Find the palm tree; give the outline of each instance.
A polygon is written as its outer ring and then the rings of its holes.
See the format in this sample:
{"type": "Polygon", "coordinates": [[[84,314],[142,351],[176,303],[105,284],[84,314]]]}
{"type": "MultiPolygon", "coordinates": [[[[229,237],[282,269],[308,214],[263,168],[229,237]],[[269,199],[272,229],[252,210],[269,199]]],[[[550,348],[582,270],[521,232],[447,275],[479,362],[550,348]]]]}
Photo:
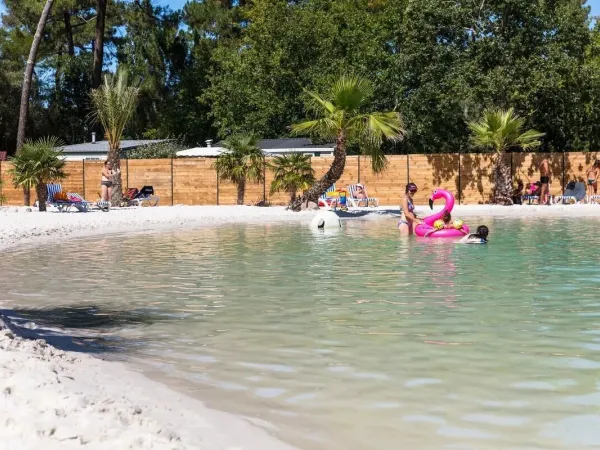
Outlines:
{"type": "MultiPolygon", "coordinates": [[[[100,88],[92,90],[90,95],[93,109],[91,117],[94,122],[99,122],[103,127],[109,148],[107,158],[116,170],[120,168],[119,146],[125,129],[136,109],[139,95],[139,88],[135,85],[128,84],[128,75],[126,70],[120,68],[116,75],[106,75],[103,84],[100,88]]],[[[115,177],[112,198],[112,202],[118,204],[122,197],[122,184],[120,170],[115,177]]]]}
{"type": "Polygon", "coordinates": [[[274,177],[270,189],[270,196],[276,192],[281,191],[285,191],[289,193],[290,197],[290,206],[295,202],[297,191],[300,190],[304,192],[310,188],[315,180],[314,170],[311,165],[309,156],[297,153],[289,155],[277,156],[269,166],[274,171],[274,177]]]}
{"type": "Polygon", "coordinates": [[[35,141],[26,141],[20,151],[11,160],[13,167],[9,172],[11,173],[15,187],[21,187],[29,189],[35,187],[37,195],[39,211],[46,211],[47,189],[45,184],[58,180],[66,178],[64,170],[65,162],[61,148],[62,145],[58,139],[51,137],[49,138],[41,138],[35,141]]]}
{"type": "Polygon", "coordinates": [[[468,126],[472,134],[470,139],[476,146],[491,147],[497,152],[494,168],[494,202],[511,203],[512,185],[512,179],[511,170],[504,157],[504,153],[513,148],[519,148],[524,150],[538,147],[541,143],[539,139],[545,135],[535,130],[523,131],[525,124],[525,119],[516,114],[512,107],[507,110],[499,109],[486,109],[479,121],[468,122],[468,126]]]}
{"type": "Polygon", "coordinates": [[[309,134],[328,139],[335,140],[334,159],[330,168],[305,194],[291,205],[292,209],[297,210],[310,201],[316,202],[323,193],[340,178],[344,170],[346,158],[346,149],[349,142],[358,142],[363,152],[371,157],[372,167],[375,172],[384,171],[387,161],[381,149],[384,138],[394,142],[403,140],[405,132],[400,114],[396,111],[363,113],[366,103],[375,89],[369,80],[353,75],[343,75],[336,81],[325,96],[307,90],[308,100],[308,108],[315,113],[316,119],[297,124],[291,126],[293,134],[309,134]]]}
{"type": "MultiPolygon", "coordinates": [[[[51,10],[54,0],[47,0],[41,14],[31,46],[24,74],[22,88],[17,135],[16,149],[18,153],[24,144],[25,140],[25,134],[28,115],[30,91],[35,63],[39,47],[43,36],[43,32],[51,10]]],[[[25,207],[30,205],[30,190],[24,187],[23,190],[25,207]]]]}
{"type": "Polygon", "coordinates": [[[264,168],[264,154],[257,145],[257,139],[250,135],[241,134],[234,135],[223,141],[222,146],[228,149],[219,155],[214,166],[220,179],[230,181],[236,184],[237,188],[237,204],[241,206],[244,202],[245,188],[247,181],[254,181],[259,182],[263,180],[264,168]]]}

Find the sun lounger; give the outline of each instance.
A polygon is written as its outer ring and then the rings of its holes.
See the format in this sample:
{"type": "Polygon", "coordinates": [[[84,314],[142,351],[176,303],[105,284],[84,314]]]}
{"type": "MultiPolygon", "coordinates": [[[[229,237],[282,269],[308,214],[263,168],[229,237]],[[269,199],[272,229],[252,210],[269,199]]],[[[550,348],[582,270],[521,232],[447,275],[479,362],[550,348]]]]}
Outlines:
{"type": "Polygon", "coordinates": [[[569,182],[566,189],[564,191],[563,195],[556,196],[554,200],[555,204],[560,202],[564,204],[571,203],[578,203],[584,200],[586,196],[586,188],[585,183],[581,182],[569,182]]]}
{"type": "Polygon", "coordinates": [[[89,212],[93,203],[85,200],[77,193],[66,193],[65,198],[61,199],[55,198],[58,194],[62,192],[62,188],[61,184],[47,184],[47,204],[57,208],[59,212],[67,212],[72,208],[74,208],[81,212],[89,212]]]}
{"type": "Polygon", "coordinates": [[[133,192],[138,190],[134,188],[128,190],[127,194],[131,195],[127,200],[128,207],[129,206],[133,205],[138,206],[143,206],[144,202],[154,207],[158,205],[159,201],[159,196],[155,195],[154,190],[152,186],[143,186],[141,190],[136,193],[133,192]]]}
{"type": "Polygon", "coordinates": [[[588,203],[600,203],[600,195],[592,195],[587,198],[588,203]]]}
{"type": "Polygon", "coordinates": [[[357,198],[355,197],[358,185],[359,184],[353,184],[348,186],[349,195],[347,199],[348,205],[354,207],[359,207],[360,203],[364,203],[364,206],[369,206],[369,203],[373,204],[375,207],[379,206],[379,202],[377,198],[372,197],[364,198],[357,198]]]}
{"type": "Polygon", "coordinates": [[[321,196],[318,201],[318,205],[319,207],[323,207],[327,209],[330,209],[332,202],[336,202],[337,200],[331,197],[328,197],[327,193],[335,192],[335,184],[328,188],[326,192],[322,195],[321,196]]]}

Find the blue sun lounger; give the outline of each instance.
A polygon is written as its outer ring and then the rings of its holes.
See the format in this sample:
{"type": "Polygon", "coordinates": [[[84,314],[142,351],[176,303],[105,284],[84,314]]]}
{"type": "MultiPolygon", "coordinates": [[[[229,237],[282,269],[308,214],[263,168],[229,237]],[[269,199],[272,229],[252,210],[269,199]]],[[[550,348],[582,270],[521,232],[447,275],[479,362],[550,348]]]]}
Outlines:
{"type": "Polygon", "coordinates": [[[58,200],[53,198],[57,193],[62,191],[62,187],[61,184],[47,184],[47,193],[48,197],[46,203],[57,208],[59,212],[68,212],[72,208],[74,208],[81,212],[89,212],[93,203],[85,200],[77,193],[67,193],[68,200],[58,200]]]}

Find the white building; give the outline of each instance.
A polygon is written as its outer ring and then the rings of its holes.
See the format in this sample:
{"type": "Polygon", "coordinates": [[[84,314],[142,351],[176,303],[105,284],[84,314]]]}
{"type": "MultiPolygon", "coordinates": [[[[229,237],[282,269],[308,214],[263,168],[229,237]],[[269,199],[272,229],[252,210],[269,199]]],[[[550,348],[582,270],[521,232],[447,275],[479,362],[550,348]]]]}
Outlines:
{"type": "MultiPolygon", "coordinates": [[[[65,160],[70,161],[93,160],[106,160],[108,152],[108,141],[96,141],[92,137],[92,142],[79,144],[69,145],[62,147],[62,150],[65,156],[65,160]]],[[[168,141],[169,140],[123,140],[120,144],[121,151],[126,155],[126,151],[134,149],[140,146],[168,141]]]]}
{"type": "MultiPolygon", "coordinates": [[[[278,156],[293,153],[299,153],[312,156],[323,156],[332,154],[336,144],[312,144],[311,140],[306,138],[283,138],[281,139],[264,139],[259,141],[257,145],[268,156],[278,156]]],[[[209,140],[206,147],[198,147],[180,151],[175,154],[180,157],[217,157],[226,149],[222,147],[220,142],[213,146],[211,141],[209,140]]]]}

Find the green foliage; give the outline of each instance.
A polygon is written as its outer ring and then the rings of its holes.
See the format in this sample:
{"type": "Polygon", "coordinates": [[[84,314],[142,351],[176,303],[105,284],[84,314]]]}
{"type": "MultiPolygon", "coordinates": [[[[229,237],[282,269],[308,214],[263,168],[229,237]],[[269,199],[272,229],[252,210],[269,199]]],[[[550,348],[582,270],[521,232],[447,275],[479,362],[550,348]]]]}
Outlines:
{"type": "MultiPolygon", "coordinates": [[[[590,27],[589,7],[579,1],[488,0],[447,2],[436,0],[256,0],[252,1],[210,0],[188,2],[182,10],[173,11],[156,0],[112,0],[108,3],[105,48],[105,68],[125,66],[133,78],[140,80],[139,100],[126,130],[127,136],[143,136],[151,130],[154,137],[178,136],[189,146],[246,130],[262,137],[287,137],[290,123],[298,123],[307,116],[302,87],[314,92],[327,92],[332,78],[341,73],[360,73],[374,83],[369,105],[375,110],[401,112],[408,134],[401,144],[382,146],[385,153],[473,151],[468,123],[479,118],[484,110],[494,107],[512,108],[525,119],[525,127],[545,131],[544,150],[592,150],[600,147],[600,27],[590,27]]],[[[96,0],[56,0],[40,48],[32,90],[27,135],[35,137],[58,133],[63,141],[73,143],[88,140],[90,128],[83,118],[89,107],[96,0]]],[[[21,77],[42,4],[35,0],[3,0],[7,11],[0,29],[0,148],[14,149],[21,77]]]]}
{"type": "Polygon", "coordinates": [[[27,140],[21,150],[10,160],[13,165],[9,172],[13,179],[14,186],[30,189],[35,187],[38,192],[39,207],[40,211],[45,211],[45,197],[40,198],[40,191],[45,192],[46,184],[67,177],[64,168],[66,163],[61,149],[62,144],[57,138],[51,137],[45,137],[35,141],[27,140]]]}
{"type": "Polygon", "coordinates": [[[134,159],[154,159],[175,158],[178,151],[184,150],[188,147],[177,141],[166,141],[157,143],[140,146],[134,149],[123,152],[121,158],[134,159]]]}
{"type": "Polygon", "coordinates": [[[90,95],[93,109],[91,115],[92,120],[101,124],[104,130],[106,138],[109,144],[109,152],[117,152],[125,129],[133,115],[137,105],[139,90],[137,86],[129,84],[128,75],[126,69],[120,69],[116,75],[106,75],[104,78],[104,83],[100,88],[93,90],[90,95]]]}
{"type": "Polygon", "coordinates": [[[256,137],[246,134],[237,134],[230,137],[221,143],[226,150],[218,156],[214,165],[220,179],[230,181],[236,184],[238,191],[238,204],[243,204],[246,181],[252,181],[259,182],[263,180],[264,162],[264,154],[257,145],[257,141],[256,137]]]}
{"type": "Polygon", "coordinates": [[[271,195],[282,190],[290,194],[290,204],[295,200],[297,191],[304,191],[308,190],[315,180],[315,174],[311,164],[310,156],[301,154],[284,155],[275,157],[268,167],[273,171],[274,175],[270,188],[271,195]]]}
{"type": "Polygon", "coordinates": [[[381,147],[384,139],[394,142],[400,142],[404,136],[405,132],[400,114],[393,111],[364,113],[365,106],[372,96],[374,89],[373,85],[368,79],[352,75],[343,75],[334,82],[326,96],[321,96],[315,92],[307,91],[307,109],[313,112],[316,118],[308,121],[292,125],[292,133],[297,134],[312,134],[330,139],[337,139],[337,144],[345,152],[346,142],[358,142],[366,155],[370,156],[373,170],[380,173],[386,166],[386,159],[381,147]]]}
{"type": "Polygon", "coordinates": [[[468,124],[471,133],[471,138],[474,145],[493,148],[496,152],[501,153],[507,151],[512,148],[516,148],[524,150],[536,148],[541,145],[540,139],[546,134],[533,130],[528,130],[524,131],[525,123],[525,119],[517,115],[511,107],[507,110],[497,109],[490,109],[483,112],[482,118],[478,121],[473,121],[468,124]]]}

